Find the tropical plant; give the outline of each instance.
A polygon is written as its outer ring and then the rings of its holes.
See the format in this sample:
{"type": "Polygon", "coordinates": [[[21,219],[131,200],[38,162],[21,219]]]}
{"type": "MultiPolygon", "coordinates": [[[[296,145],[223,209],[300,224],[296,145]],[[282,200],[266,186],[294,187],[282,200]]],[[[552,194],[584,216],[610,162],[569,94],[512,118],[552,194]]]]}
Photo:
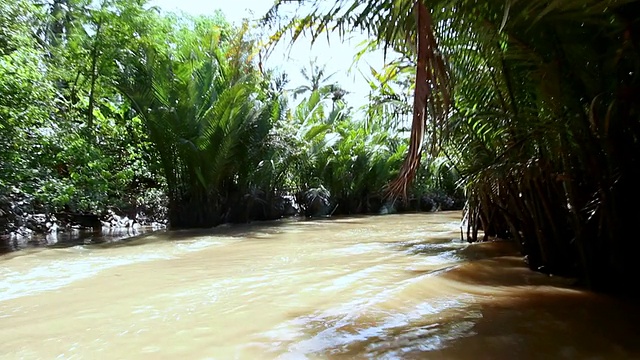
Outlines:
{"type": "Polygon", "coordinates": [[[371,76],[367,78],[370,88],[369,102],[366,107],[367,113],[367,126],[371,126],[374,120],[381,120],[385,121],[384,127],[392,127],[404,133],[410,125],[410,119],[412,115],[412,108],[410,104],[411,91],[413,87],[414,77],[409,72],[410,66],[403,65],[401,61],[394,61],[386,65],[381,73],[374,68],[370,67],[371,76]]]}
{"type": "Polygon", "coordinates": [[[31,25],[41,16],[36,7],[26,1],[2,1],[0,3],[0,21],[6,24],[0,32],[0,141],[3,145],[0,149],[0,194],[9,192],[10,188],[25,182],[32,184],[32,180],[42,174],[33,170],[40,160],[41,150],[40,141],[46,134],[46,130],[51,124],[47,106],[54,100],[54,89],[53,82],[42,70],[45,66],[45,51],[33,37],[31,25]]]}
{"type": "Polygon", "coordinates": [[[329,84],[330,79],[336,74],[334,73],[330,74],[326,74],[326,65],[318,65],[317,59],[311,59],[308,67],[303,67],[300,71],[306,83],[299,86],[294,89],[293,92],[294,99],[301,95],[308,93],[319,92],[324,95],[332,91],[333,84],[329,84]]]}
{"type": "Polygon", "coordinates": [[[298,105],[290,120],[296,129],[291,138],[295,140],[294,148],[298,149],[297,153],[291,155],[291,159],[294,164],[292,177],[297,185],[300,201],[308,208],[312,207],[315,209],[306,213],[314,215],[366,213],[377,213],[383,205],[382,188],[393,178],[401,162],[406,143],[394,130],[376,124],[372,127],[363,127],[363,121],[356,119],[345,103],[328,110],[320,92],[316,91],[298,105]],[[323,206],[317,206],[317,197],[325,198],[323,206]]]}
{"type": "Polygon", "coordinates": [[[224,27],[214,23],[200,28],[203,33],[179,30],[180,40],[175,43],[175,50],[163,55],[153,48],[148,48],[133,74],[119,82],[119,88],[127,96],[149,130],[150,139],[159,155],[168,185],[169,217],[172,227],[210,227],[223,222],[231,201],[238,200],[251,188],[254,173],[263,166],[265,143],[273,123],[280,115],[278,99],[261,96],[262,90],[257,71],[253,67],[245,48],[244,30],[235,34],[225,33],[224,27]]]}

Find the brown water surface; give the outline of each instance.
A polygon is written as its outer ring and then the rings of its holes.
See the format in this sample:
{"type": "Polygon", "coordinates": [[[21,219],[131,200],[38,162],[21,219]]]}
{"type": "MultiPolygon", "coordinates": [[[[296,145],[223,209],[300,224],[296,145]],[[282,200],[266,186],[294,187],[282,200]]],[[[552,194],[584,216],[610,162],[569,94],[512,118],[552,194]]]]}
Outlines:
{"type": "Polygon", "coordinates": [[[285,221],[196,232],[172,232],[152,235],[115,245],[90,245],[61,249],[27,250],[0,258],[0,357],[10,359],[364,359],[640,359],[640,347],[638,307],[570,287],[570,280],[530,272],[508,243],[468,245],[459,241],[459,212],[432,213],[308,221],[285,221]]]}

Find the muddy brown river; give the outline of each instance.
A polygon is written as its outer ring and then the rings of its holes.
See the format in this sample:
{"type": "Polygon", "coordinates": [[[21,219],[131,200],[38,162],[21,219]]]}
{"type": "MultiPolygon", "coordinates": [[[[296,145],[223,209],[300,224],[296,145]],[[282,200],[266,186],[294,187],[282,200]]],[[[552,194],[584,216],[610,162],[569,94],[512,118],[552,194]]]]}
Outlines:
{"type": "Polygon", "coordinates": [[[444,212],[306,221],[289,220],[244,226],[224,226],[213,230],[157,233],[116,244],[25,250],[0,257],[0,358],[7,359],[639,359],[640,341],[638,306],[571,287],[571,280],[530,272],[508,243],[467,244],[460,241],[459,212],[444,212]]]}

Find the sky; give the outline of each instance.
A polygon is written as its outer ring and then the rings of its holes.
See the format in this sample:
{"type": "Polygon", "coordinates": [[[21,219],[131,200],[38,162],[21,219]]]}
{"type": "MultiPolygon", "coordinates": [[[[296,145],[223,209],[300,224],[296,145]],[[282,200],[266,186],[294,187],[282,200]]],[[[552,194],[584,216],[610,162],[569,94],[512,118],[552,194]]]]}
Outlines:
{"type": "MultiPolygon", "coordinates": [[[[285,41],[276,48],[264,64],[268,68],[282,70],[288,74],[290,80],[288,87],[293,88],[306,83],[300,72],[302,68],[309,67],[310,60],[317,58],[317,65],[325,65],[327,74],[336,74],[331,78],[331,82],[336,82],[349,92],[346,98],[348,104],[356,108],[366,104],[369,91],[369,85],[360,72],[370,76],[369,64],[378,70],[383,67],[384,60],[381,52],[365,55],[357,66],[348,71],[352,66],[357,49],[357,45],[367,38],[359,34],[353,35],[350,41],[343,41],[335,34],[331,34],[327,43],[326,36],[312,44],[308,38],[301,38],[292,46],[288,46],[289,42],[285,41]]],[[[151,0],[150,4],[161,8],[166,11],[181,11],[194,15],[211,15],[217,10],[221,10],[229,22],[240,24],[245,17],[251,20],[258,19],[264,15],[273,4],[273,0],[151,0]]],[[[298,5],[293,4],[285,6],[295,9],[298,5]]]]}

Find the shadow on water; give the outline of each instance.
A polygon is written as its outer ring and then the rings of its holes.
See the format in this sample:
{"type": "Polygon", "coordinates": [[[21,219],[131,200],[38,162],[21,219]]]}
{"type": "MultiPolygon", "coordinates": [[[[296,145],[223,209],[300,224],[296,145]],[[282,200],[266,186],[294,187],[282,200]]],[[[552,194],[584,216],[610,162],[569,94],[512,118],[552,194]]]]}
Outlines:
{"type": "Polygon", "coordinates": [[[438,237],[430,237],[422,241],[418,241],[406,242],[399,244],[399,250],[408,252],[414,255],[436,256],[444,253],[453,251],[458,256],[460,261],[472,261],[501,256],[514,256],[518,254],[514,247],[510,242],[504,241],[499,241],[484,243],[469,244],[458,239],[453,239],[449,236],[440,236],[438,237]]]}
{"type": "MultiPolygon", "coordinates": [[[[155,229],[150,227],[126,228],[104,228],[100,231],[67,229],[56,234],[35,234],[31,237],[13,238],[6,236],[0,236],[0,256],[13,252],[26,249],[49,248],[65,248],[77,246],[90,246],[99,248],[142,245],[159,240],[147,236],[154,234],[163,233],[162,241],[171,241],[192,240],[199,237],[223,237],[257,239],[264,239],[264,235],[274,235],[282,233],[281,225],[293,223],[312,226],[316,225],[337,226],[341,224],[347,224],[351,226],[366,226],[371,224],[369,220],[373,217],[384,217],[389,215],[383,214],[381,215],[348,215],[309,217],[296,216],[283,218],[275,220],[255,221],[248,223],[227,223],[215,227],[203,229],[181,229],[177,230],[161,229],[155,229]]],[[[442,242],[450,242],[449,237],[442,242]]]]}
{"type": "MultiPolygon", "coordinates": [[[[122,229],[104,229],[98,232],[89,230],[75,230],[43,235],[38,234],[30,237],[14,238],[4,237],[0,239],[0,255],[5,255],[19,251],[29,249],[66,248],[80,246],[100,249],[117,247],[145,245],[155,241],[171,241],[192,240],[197,237],[210,236],[233,237],[245,237],[258,230],[261,227],[256,225],[250,226],[223,225],[215,228],[207,229],[171,230],[147,228],[143,227],[134,230],[126,228],[122,229]],[[161,240],[149,235],[164,234],[161,240]]],[[[273,228],[277,223],[269,223],[266,227],[273,228]]]]}
{"type": "Polygon", "coordinates": [[[570,295],[539,292],[534,291],[509,300],[497,302],[488,301],[445,314],[436,321],[415,321],[391,328],[373,336],[350,342],[344,346],[333,349],[331,358],[336,359],[359,357],[367,353],[367,358],[384,359],[579,359],[637,359],[640,354],[637,325],[640,318],[631,305],[620,302],[615,311],[610,310],[615,300],[590,294],[578,293],[570,295]]]}
{"type": "MultiPolygon", "coordinates": [[[[348,327],[335,328],[335,337],[349,339],[328,351],[332,359],[363,358],[390,359],[640,359],[640,316],[636,303],[590,292],[574,286],[574,279],[555,277],[530,271],[511,243],[500,242],[466,245],[444,237],[426,241],[400,244],[399,250],[420,256],[441,256],[453,251],[458,262],[435,270],[406,270],[428,294],[443,294],[449,307],[438,310],[438,317],[424,316],[383,325],[376,318],[360,317],[348,327]]],[[[438,302],[434,298],[423,303],[430,306],[438,302]]]]}
{"type": "Polygon", "coordinates": [[[355,342],[335,351],[333,358],[346,358],[365,353],[371,358],[438,359],[480,358],[485,359],[531,359],[554,358],[627,359],[640,358],[640,314],[635,303],[586,291],[574,285],[575,279],[555,277],[531,271],[513,245],[508,242],[494,242],[465,245],[448,237],[437,237],[418,242],[401,243],[398,249],[412,255],[427,257],[447,257],[453,259],[453,264],[436,269],[406,270],[413,277],[436,276],[447,286],[462,294],[466,293],[476,300],[447,311],[436,321],[430,319],[426,322],[416,321],[387,329],[383,333],[355,342]]]}
{"type": "Polygon", "coordinates": [[[273,235],[280,233],[280,226],[291,222],[315,224],[319,222],[336,223],[347,221],[351,224],[360,224],[364,222],[353,220],[358,217],[310,218],[293,217],[275,220],[236,224],[224,224],[216,227],[204,229],[191,229],[177,230],[155,229],[150,227],[126,228],[104,228],[100,231],[72,229],[50,234],[36,234],[29,237],[12,237],[6,236],[0,237],[0,256],[25,249],[52,248],[66,248],[78,246],[90,246],[94,248],[107,248],[114,247],[143,245],[159,240],[148,236],[160,233],[164,234],[161,241],[171,241],[192,240],[199,237],[220,237],[262,239],[264,234],[273,235]]]}
{"type": "Polygon", "coordinates": [[[97,249],[106,248],[143,245],[156,241],[173,241],[192,240],[199,237],[216,237],[241,238],[261,240],[266,235],[275,235],[281,233],[281,226],[292,222],[312,225],[320,223],[333,224],[338,224],[346,222],[353,225],[365,225],[367,216],[337,216],[335,217],[315,217],[311,218],[299,217],[294,217],[265,221],[256,221],[249,223],[225,224],[211,228],[203,229],[192,229],[176,230],[156,229],[149,227],[127,228],[104,228],[100,231],[72,229],[66,229],[57,233],[47,234],[35,234],[29,237],[18,237],[0,236],[0,256],[19,251],[29,249],[66,248],[80,246],[97,249]],[[162,238],[150,237],[159,233],[163,234],[162,238]]]}
{"type": "Polygon", "coordinates": [[[3,255],[18,251],[29,249],[48,248],[66,248],[78,246],[105,245],[114,244],[125,241],[130,241],[134,239],[144,237],[151,234],[164,231],[155,229],[150,227],[139,227],[137,228],[104,228],[100,231],[96,231],[80,229],[71,229],[49,234],[37,234],[27,237],[12,237],[6,236],[0,237],[0,255],[3,255]]]}
{"type": "MultiPolygon", "coordinates": [[[[326,224],[326,226],[337,225],[341,223],[346,222],[351,225],[362,225],[367,224],[365,221],[357,220],[361,217],[321,217],[315,218],[292,217],[275,220],[257,221],[246,223],[229,223],[210,228],[200,229],[190,229],[168,230],[164,231],[163,240],[174,241],[193,240],[202,237],[215,237],[262,240],[267,236],[280,234],[289,230],[285,226],[294,223],[304,225],[306,224],[311,225],[326,224]]],[[[128,241],[120,245],[131,246],[147,244],[146,242],[128,241]]],[[[112,244],[117,246],[119,244],[112,244]]]]}

